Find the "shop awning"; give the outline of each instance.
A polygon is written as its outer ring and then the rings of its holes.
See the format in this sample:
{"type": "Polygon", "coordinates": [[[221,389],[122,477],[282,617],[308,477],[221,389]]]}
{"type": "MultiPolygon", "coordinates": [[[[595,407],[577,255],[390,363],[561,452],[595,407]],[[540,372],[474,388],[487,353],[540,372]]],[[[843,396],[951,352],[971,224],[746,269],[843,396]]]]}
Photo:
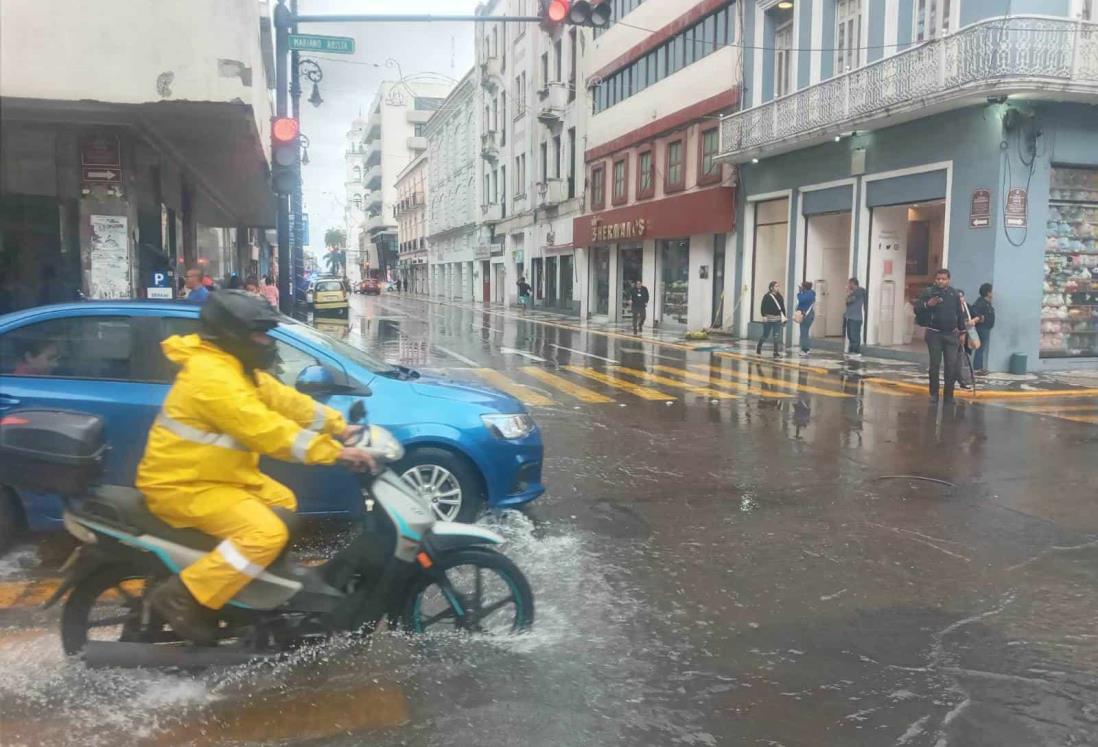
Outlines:
{"type": "Polygon", "coordinates": [[[621,208],[588,214],[573,220],[573,245],[579,247],[622,242],[638,242],[648,239],[663,239],[682,238],[700,234],[732,232],[734,225],[734,189],[730,187],[718,187],[640,203],[621,208]]]}

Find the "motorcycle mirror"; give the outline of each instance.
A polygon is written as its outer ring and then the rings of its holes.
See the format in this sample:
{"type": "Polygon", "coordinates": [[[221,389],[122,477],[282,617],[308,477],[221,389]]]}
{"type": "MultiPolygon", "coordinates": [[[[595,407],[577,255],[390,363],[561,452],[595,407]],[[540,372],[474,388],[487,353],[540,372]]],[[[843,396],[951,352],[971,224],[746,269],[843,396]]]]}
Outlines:
{"type": "Polygon", "coordinates": [[[349,415],[350,423],[357,424],[365,421],[367,412],[364,402],[360,399],[352,404],[349,411],[349,415]]]}

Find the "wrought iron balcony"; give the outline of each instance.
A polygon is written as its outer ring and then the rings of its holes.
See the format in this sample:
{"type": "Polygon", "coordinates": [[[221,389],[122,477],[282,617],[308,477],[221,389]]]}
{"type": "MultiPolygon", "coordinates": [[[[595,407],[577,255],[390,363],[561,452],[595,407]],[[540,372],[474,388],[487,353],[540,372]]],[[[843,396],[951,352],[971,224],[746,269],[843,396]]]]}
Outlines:
{"type": "Polygon", "coordinates": [[[1024,15],[980,21],[944,38],[933,40],[777,99],[721,118],[721,158],[736,162],[783,153],[822,142],[846,132],[894,124],[983,101],[989,96],[1018,95],[1031,97],[1098,101],[1098,23],[1024,15]]]}

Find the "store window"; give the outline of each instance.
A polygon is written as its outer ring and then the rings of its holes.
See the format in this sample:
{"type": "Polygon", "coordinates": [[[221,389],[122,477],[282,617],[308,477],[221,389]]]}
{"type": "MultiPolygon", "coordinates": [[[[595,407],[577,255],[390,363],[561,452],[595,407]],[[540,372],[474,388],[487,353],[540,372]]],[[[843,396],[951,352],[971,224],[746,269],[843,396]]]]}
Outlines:
{"type": "Polygon", "coordinates": [[[659,240],[657,245],[660,258],[661,276],[661,298],[660,319],[663,324],[687,324],[688,316],[689,258],[689,239],[659,240]]]}
{"type": "Polygon", "coordinates": [[[613,184],[612,201],[614,205],[619,205],[623,204],[627,201],[628,171],[628,162],[627,156],[615,160],[613,166],[613,184]]]}
{"type": "Polygon", "coordinates": [[[698,184],[711,184],[721,181],[721,170],[720,163],[715,159],[719,148],[719,131],[717,127],[712,127],[701,132],[699,144],[699,161],[698,184]]]}
{"type": "Polygon", "coordinates": [[[1049,213],[1046,234],[1044,295],[1042,301],[1040,352],[1041,358],[1098,357],[1098,169],[1054,167],[1051,176],[1049,213]]]}
{"type": "Polygon", "coordinates": [[[787,275],[789,202],[787,197],[782,199],[759,202],[754,204],[755,217],[751,317],[752,321],[761,321],[759,310],[762,299],[767,292],[770,281],[778,281],[781,287],[785,288],[787,275]]]}
{"type": "Polygon", "coordinates": [[[652,197],[654,193],[654,164],[653,153],[650,149],[638,154],[637,200],[652,197]]]}
{"type": "Polygon", "coordinates": [[[591,208],[594,210],[602,210],[605,206],[605,171],[604,166],[600,165],[592,168],[591,173],[591,208]]]}
{"type": "Polygon", "coordinates": [[[836,7],[836,16],[835,73],[839,74],[857,68],[860,63],[861,13],[862,0],[837,0],[836,7]]]}
{"type": "Polygon", "coordinates": [[[683,157],[684,142],[681,138],[666,144],[666,156],[665,183],[664,188],[666,192],[676,191],[682,189],[685,181],[683,157]]]}

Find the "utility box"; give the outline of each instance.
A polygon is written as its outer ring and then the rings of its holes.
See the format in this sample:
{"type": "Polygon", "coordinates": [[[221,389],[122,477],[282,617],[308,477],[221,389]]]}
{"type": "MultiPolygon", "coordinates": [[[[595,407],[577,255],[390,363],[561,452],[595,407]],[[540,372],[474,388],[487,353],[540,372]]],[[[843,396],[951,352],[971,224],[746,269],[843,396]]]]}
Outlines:
{"type": "Polygon", "coordinates": [[[1028,359],[1027,354],[1015,353],[1011,355],[1009,365],[1009,373],[1015,375],[1021,375],[1027,373],[1028,359]]]}

